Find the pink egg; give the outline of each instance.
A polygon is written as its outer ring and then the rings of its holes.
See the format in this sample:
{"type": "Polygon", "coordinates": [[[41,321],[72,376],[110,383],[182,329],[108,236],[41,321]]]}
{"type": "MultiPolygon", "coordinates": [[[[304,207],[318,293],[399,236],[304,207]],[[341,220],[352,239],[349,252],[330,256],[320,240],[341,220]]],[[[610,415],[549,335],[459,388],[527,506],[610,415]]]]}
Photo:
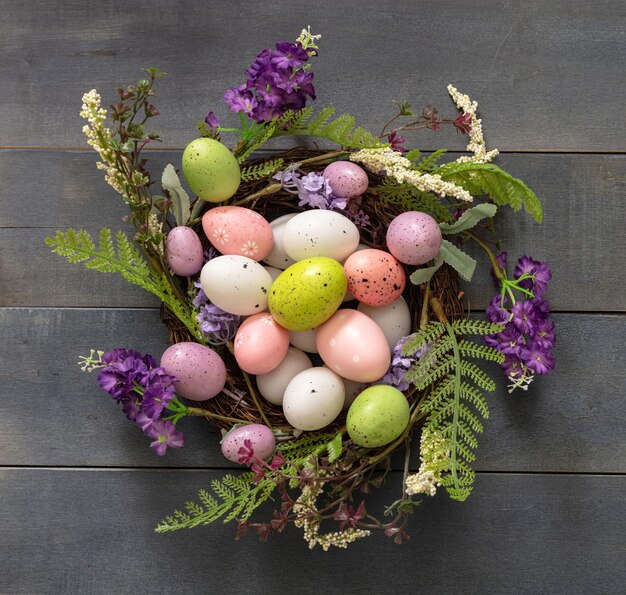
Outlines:
{"type": "Polygon", "coordinates": [[[276,441],[273,432],[269,427],[261,424],[248,424],[250,425],[240,426],[235,428],[225,435],[221,442],[221,451],[225,458],[236,463],[243,456],[239,452],[240,449],[246,446],[244,441],[248,440],[255,456],[261,459],[266,459],[275,451],[276,441]]]}
{"type": "Polygon", "coordinates": [[[199,401],[207,400],[217,395],[224,387],[226,380],[226,369],[222,358],[213,350],[197,343],[189,342],[182,342],[170,346],[162,355],[160,364],[168,374],[175,376],[179,380],[174,385],[176,392],[182,396],[189,399],[199,401]]]}
{"type": "Polygon", "coordinates": [[[355,163],[348,161],[337,161],[328,165],[323,171],[323,175],[328,181],[334,195],[343,198],[351,198],[361,196],[367,189],[369,182],[367,174],[364,169],[355,163]]]}
{"type": "Polygon", "coordinates": [[[318,328],[316,340],[318,351],[323,360],[328,367],[342,377],[359,382],[371,382],[380,378],[387,372],[391,359],[389,346],[383,332],[375,322],[362,313],[352,309],[344,309],[337,312],[325,323],[318,328]]]}
{"type": "Polygon", "coordinates": [[[271,251],[273,244],[273,233],[269,223],[259,214],[249,209],[235,206],[223,206],[213,208],[206,212],[202,219],[202,224],[205,235],[214,247],[224,255],[240,255],[259,261],[265,258],[271,251]]]}
{"type": "Polygon", "coordinates": [[[199,272],[203,265],[203,251],[201,241],[199,237],[191,228],[184,226],[177,226],[170,231],[167,237],[165,250],[168,264],[174,274],[187,277],[193,275],[199,272]]]}
{"type": "Polygon", "coordinates": [[[269,313],[259,313],[245,320],[238,330],[234,342],[234,351],[235,357],[241,369],[251,374],[266,374],[278,366],[286,356],[289,346],[289,332],[277,324],[269,313]]]}
{"type": "Polygon", "coordinates": [[[388,249],[397,260],[405,264],[416,265],[424,264],[433,259],[438,254],[442,240],[442,233],[436,220],[426,213],[410,211],[398,215],[390,224],[388,228],[386,238],[388,249]]]}
{"type": "Polygon", "coordinates": [[[348,289],[357,300],[367,305],[374,306],[383,306],[396,300],[404,290],[406,278],[404,270],[398,261],[390,254],[381,250],[373,249],[366,249],[354,253],[346,260],[344,267],[348,280],[348,289]]]}

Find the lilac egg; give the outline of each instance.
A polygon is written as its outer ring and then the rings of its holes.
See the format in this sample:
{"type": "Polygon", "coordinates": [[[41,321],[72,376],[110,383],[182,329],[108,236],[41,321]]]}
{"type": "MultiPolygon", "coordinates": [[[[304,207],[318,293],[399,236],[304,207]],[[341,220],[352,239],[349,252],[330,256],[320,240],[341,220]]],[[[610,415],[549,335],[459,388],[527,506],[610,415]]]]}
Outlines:
{"type": "Polygon", "coordinates": [[[226,380],[226,368],[222,359],[216,352],[209,348],[194,342],[182,342],[170,346],[162,355],[160,364],[168,374],[175,376],[178,380],[174,384],[176,392],[186,398],[197,401],[203,401],[214,397],[224,388],[226,380]]]}
{"type": "Polygon", "coordinates": [[[172,229],[167,236],[166,245],[166,255],[168,264],[173,272],[178,275],[187,277],[194,275],[199,272],[203,265],[203,251],[201,241],[199,237],[191,228],[184,226],[179,226],[172,229]]]}
{"type": "Polygon", "coordinates": [[[386,240],[389,251],[399,261],[405,264],[414,265],[424,264],[433,259],[438,254],[442,240],[442,234],[438,224],[434,218],[424,212],[410,211],[398,215],[390,224],[387,231],[386,240]]]}
{"type": "Polygon", "coordinates": [[[334,195],[343,198],[351,198],[361,196],[367,189],[369,182],[367,174],[364,169],[355,163],[348,161],[337,161],[328,165],[323,171],[323,175],[328,181],[334,195]]]}
{"type": "Polygon", "coordinates": [[[221,451],[225,458],[234,462],[239,462],[241,455],[238,450],[244,446],[244,441],[249,439],[255,456],[261,459],[266,459],[273,453],[276,446],[276,441],[272,430],[267,426],[260,424],[249,424],[251,425],[240,426],[233,429],[223,437],[221,444],[221,451]]]}

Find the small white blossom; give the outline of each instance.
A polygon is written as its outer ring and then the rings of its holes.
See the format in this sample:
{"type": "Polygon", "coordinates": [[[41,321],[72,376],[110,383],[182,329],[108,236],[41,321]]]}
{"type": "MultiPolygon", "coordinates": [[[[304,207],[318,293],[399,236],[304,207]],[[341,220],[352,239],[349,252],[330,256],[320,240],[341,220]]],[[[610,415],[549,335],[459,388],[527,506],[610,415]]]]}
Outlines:
{"type": "Polygon", "coordinates": [[[407,476],[405,484],[405,490],[408,495],[425,494],[430,496],[434,496],[437,488],[441,483],[441,475],[442,471],[449,467],[450,455],[450,450],[448,442],[438,433],[427,428],[423,428],[420,444],[420,456],[421,464],[417,473],[407,476]]]}

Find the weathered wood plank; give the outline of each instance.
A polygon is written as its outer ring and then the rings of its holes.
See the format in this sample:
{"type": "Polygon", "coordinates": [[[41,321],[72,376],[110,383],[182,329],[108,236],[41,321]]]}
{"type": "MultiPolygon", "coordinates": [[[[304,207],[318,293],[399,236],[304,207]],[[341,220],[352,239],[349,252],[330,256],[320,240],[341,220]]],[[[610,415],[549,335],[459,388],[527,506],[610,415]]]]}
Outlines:
{"type": "MultiPolygon", "coordinates": [[[[95,86],[103,92],[106,104],[115,100],[114,88],[140,78],[140,67],[157,66],[171,74],[160,86],[158,105],[163,115],[159,128],[168,146],[182,146],[194,136],[194,125],[210,108],[226,116],[223,91],[243,81],[243,71],[258,52],[278,39],[293,39],[307,23],[322,34],[321,55],[315,64],[318,105],[332,104],[340,111],[350,111],[364,124],[377,130],[391,113],[393,100],[411,100],[419,107],[431,102],[444,113],[453,113],[445,88],[451,82],[480,102],[486,132],[492,145],[505,149],[555,149],[624,150],[626,134],[621,111],[626,80],[623,66],[626,6],[619,0],[592,3],[585,0],[493,3],[489,0],[469,3],[458,0],[435,3],[425,12],[420,4],[408,0],[363,4],[357,0],[340,3],[324,0],[314,3],[280,0],[270,3],[231,2],[208,5],[188,0],[177,3],[174,10],[167,1],[129,3],[119,0],[96,5],[75,0],[35,0],[22,4],[1,0],[0,55],[4,56],[0,79],[0,146],[82,145],[78,113],[81,94],[95,86]]],[[[424,148],[446,145],[462,149],[464,140],[449,131],[438,135],[422,134],[424,148]]]]}
{"type": "MultiPolygon", "coordinates": [[[[348,550],[310,551],[297,530],[274,536],[267,544],[259,543],[253,535],[235,543],[233,526],[220,524],[161,536],[152,531],[157,520],[177,507],[216,477],[216,472],[1,469],[0,511],[4,549],[0,562],[0,593],[61,593],[87,595],[103,593],[204,593],[215,590],[225,594],[282,593],[410,592],[500,594],[505,593],[622,594],[626,571],[623,563],[626,531],[626,480],[625,476],[480,475],[475,493],[462,505],[439,495],[417,510],[410,523],[413,540],[399,547],[381,534],[351,545],[348,550]],[[355,565],[355,559],[372,561],[355,565]]],[[[390,499],[400,474],[396,474],[370,501],[370,511],[390,499]]]]}
{"type": "MultiPolygon", "coordinates": [[[[0,358],[4,393],[10,397],[0,401],[0,419],[4,428],[0,435],[0,465],[174,466],[187,467],[225,466],[226,462],[219,452],[218,437],[203,420],[193,419],[181,422],[181,429],[188,435],[185,449],[172,451],[161,460],[150,451],[146,438],[124,418],[118,407],[100,390],[94,377],[79,371],[76,357],[94,348],[109,349],[123,345],[160,356],[165,347],[165,331],[155,310],[12,309],[0,309],[0,358]]],[[[480,443],[477,469],[489,471],[527,471],[626,472],[626,444],[623,439],[622,403],[626,385],[622,372],[626,359],[622,344],[626,329],[626,317],[618,315],[557,315],[558,343],[556,354],[558,365],[555,373],[534,383],[527,394],[506,395],[504,378],[494,367],[493,374],[500,388],[490,399],[491,417],[480,443]]]]}
{"type": "MultiPolygon", "coordinates": [[[[114,229],[128,229],[122,220],[127,208],[94,167],[95,154],[85,151],[32,151],[0,151],[0,177],[4,180],[0,195],[0,251],[4,256],[0,272],[0,304],[11,306],[63,306],[138,307],[153,306],[157,303],[140,290],[111,275],[85,271],[81,265],[69,265],[64,259],[52,254],[42,243],[56,228],[85,227],[94,232],[105,225],[114,229]]],[[[540,226],[525,214],[514,215],[507,207],[498,215],[497,230],[513,259],[524,252],[548,261],[555,271],[549,297],[554,309],[572,311],[623,311],[626,306],[622,296],[626,290],[626,280],[622,274],[622,256],[626,251],[626,236],[623,232],[623,205],[626,200],[626,156],[506,154],[499,157],[499,163],[513,174],[524,179],[542,198],[545,208],[545,222],[540,226]],[[592,291],[572,291],[582,280],[592,291]]],[[[488,266],[486,258],[478,251],[480,266],[469,292],[472,308],[483,308],[494,291],[489,276],[484,274],[488,266]]],[[[158,151],[150,154],[156,178],[166,163],[179,164],[180,152],[158,151]]]]}

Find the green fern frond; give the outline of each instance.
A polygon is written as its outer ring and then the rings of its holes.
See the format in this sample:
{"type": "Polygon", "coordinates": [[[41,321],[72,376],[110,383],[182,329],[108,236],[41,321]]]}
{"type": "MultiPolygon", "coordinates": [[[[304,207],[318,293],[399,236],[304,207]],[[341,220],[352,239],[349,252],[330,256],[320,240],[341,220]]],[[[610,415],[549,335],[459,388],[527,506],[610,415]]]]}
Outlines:
{"type": "Polygon", "coordinates": [[[505,358],[504,354],[487,345],[480,345],[468,340],[461,340],[459,343],[460,354],[464,357],[471,357],[488,361],[493,361],[501,364],[505,358]]]}
{"type": "Polygon", "coordinates": [[[441,198],[431,193],[426,193],[419,190],[414,185],[404,184],[398,184],[394,179],[387,177],[377,189],[379,201],[400,206],[407,211],[420,211],[425,212],[431,215],[437,220],[449,223],[455,220],[453,216],[446,206],[441,202],[441,198]]]}
{"type": "Polygon", "coordinates": [[[424,173],[430,173],[436,170],[438,166],[438,163],[443,156],[447,151],[446,149],[440,149],[423,158],[418,162],[416,163],[415,168],[418,171],[424,173]]]}
{"type": "Polygon", "coordinates": [[[500,332],[504,329],[503,325],[491,323],[484,320],[459,319],[452,322],[451,325],[455,332],[460,335],[477,335],[484,336],[500,332]]]}
{"type": "Polygon", "coordinates": [[[281,169],[284,163],[284,159],[278,158],[247,167],[241,168],[241,181],[246,182],[262,179],[270,176],[280,169],[281,169]]]}
{"type": "Polygon", "coordinates": [[[403,346],[402,353],[405,355],[413,355],[420,349],[429,343],[434,341],[443,335],[445,331],[445,327],[437,322],[429,322],[425,328],[413,334],[406,342],[403,346]]]}
{"type": "Polygon", "coordinates": [[[481,388],[486,391],[490,392],[495,390],[496,386],[495,382],[482,370],[472,363],[464,360],[460,362],[460,369],[461,375],[469,378],[481,388]]]}
{"type": "Polygon", "coordinates": [[[267,125],[263,133],[252,141],[237,158],[238,163],[241,164],[247,160],[253,152],[258,150],[269,140],[274,136],[277,129],[277,124],[274,122],[267,125]]]}

